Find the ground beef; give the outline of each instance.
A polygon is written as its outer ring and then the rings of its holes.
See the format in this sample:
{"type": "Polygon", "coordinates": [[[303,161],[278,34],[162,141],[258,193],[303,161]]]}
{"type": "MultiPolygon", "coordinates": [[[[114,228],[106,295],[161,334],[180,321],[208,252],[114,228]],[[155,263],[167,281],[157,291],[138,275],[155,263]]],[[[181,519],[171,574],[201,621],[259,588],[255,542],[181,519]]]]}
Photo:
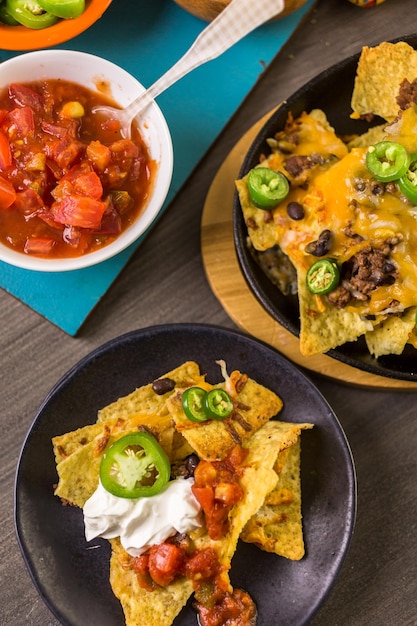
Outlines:
{"type": "Polygon", "coordinates": [[[342,278],[340,286],[328,296],[329,301],[338,308],[342,308],[348,304],[352,298],[360,301],[364,301],[368,299],[370,293],[379,286],[394,283],[398,276],[398,272],[393,262],[388,258],[391,250],[391,246],[389,242],[385,242],[383,248],[374,248],[368,245],[355,255],[346,263],[342,266],[342,278]]]}
{"type": "Polygon", "coordinates": [[[413,103],[417,104],[417,79],[414,79],[411,83],[406,79],[404,79],[401,84],[398,96],[397,95],[396,101],[401,110],[405,110],[413,103]]]}

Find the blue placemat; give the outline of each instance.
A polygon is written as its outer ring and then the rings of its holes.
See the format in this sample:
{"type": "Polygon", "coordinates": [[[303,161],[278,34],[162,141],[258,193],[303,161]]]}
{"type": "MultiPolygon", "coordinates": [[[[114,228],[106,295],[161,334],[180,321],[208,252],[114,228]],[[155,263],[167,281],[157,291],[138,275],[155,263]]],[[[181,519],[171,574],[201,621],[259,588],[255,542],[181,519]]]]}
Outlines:
{"type": "MultiPolygon", "coordinates": [[[[158,103],[166,118],[171,131],[174,149],[174,168],[172,184],[164,209],[181,186],[253,86],[262,72],[288,39],[312,4],[311,0],[301,9],[282,19],[260,27],[220,57],[195,70],[159,97],[158,103]]],[[[135,76],[143,85],[149,86],[173,64],[188,48],[206,24],[182,10],[171,0],[113,0],[112,4],[101,19],[86,32],[67,43],[56,47],[86,51],[103,57],[118,64],[135,76]]],[[[22,270],[0,262],[0,286],[69,334],[75,335],[86,318],[108,289],[142,240],[139,241],[116,257],[97,266],[72,272],[47,273],[22,270]]],[[[0,49],[0,61],[17,55],[0,49]]]]}

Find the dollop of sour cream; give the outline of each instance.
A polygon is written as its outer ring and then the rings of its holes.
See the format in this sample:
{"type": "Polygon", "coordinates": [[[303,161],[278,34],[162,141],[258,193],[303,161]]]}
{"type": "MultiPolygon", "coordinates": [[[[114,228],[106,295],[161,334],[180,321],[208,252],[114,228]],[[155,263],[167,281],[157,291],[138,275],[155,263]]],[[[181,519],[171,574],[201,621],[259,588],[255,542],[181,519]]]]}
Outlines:
{"type": "Polygon", "coordinates": [[[155,544],[161,543],[177,532],[182,533],[201,527],[200,507],[191,490],[194,479],[179,478],[170,482],[164,490],[157,495],[135,499],[117,497],[107,491],[100,482],[95,492],[86,502],[83,508],[86,540],[90,541],[99,536],[107,539],[119,537],[123,547],[131,556],[138,556],[155,544]]]}

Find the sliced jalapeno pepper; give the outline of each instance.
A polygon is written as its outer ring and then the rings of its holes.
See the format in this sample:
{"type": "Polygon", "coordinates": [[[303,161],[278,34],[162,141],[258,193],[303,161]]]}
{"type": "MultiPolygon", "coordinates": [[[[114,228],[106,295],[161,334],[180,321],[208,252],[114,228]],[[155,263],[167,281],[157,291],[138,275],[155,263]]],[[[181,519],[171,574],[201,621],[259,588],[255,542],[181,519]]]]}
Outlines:
{"type": "Polygon", "coordinates": [[[338,266],[335,260],[330,258],[323,258],[314,263],[309,269],[306,276],[307,286],[310,291],[315,294],[324,295],[332,291],[338,286],[340,278],[340,274],[338,266]]]}
{"type": "Polygon", "coordinates": [[[11,17],[15,19],[20,24],[32,29],[41,29],[52,26],[57,22],[59,18],[49,12],[45,12],[38,2],[35,0],[6,0],[6,8],[11,17]]]}
{"type": "Polygon", "coordinates": [[[403,176],[407,171],[409,166],[409,156],[407,150],[400,144],[396,142],[386,141],[382,141],[369,147],[366,156],[366,164],[369,171],[376,180],[383,182],[388,182],[397,180],[403,176]]]}
{"type": "Polygon", "coordinates": [[[195,422],[202,422],[207,420],[208,418],[204,408],[204,399],[206,395],[206,391],[200,387],[194,386],[185,390],[182,395],[182,405],[184,412],[188,419],[195,422]]]}
{"type": "Polygon", "coordinates": [[[203,401],[204,405],[204,409],[208,417],[218,420],[223,420],[233,411],[233,402],[225,389],[217,388],[208,392],[205,396],[203,401]]]}
{"type": "Polygon", "coordinates": [[[78,17],[85,11],[85,0],[38,0],[39,5],[46,11],[60,18],[69,19],[78,17]]]}
{"type": "Polygon", "coordinates": [[[285,199],[289,192],[289,183],[286,177],[281,173],[265,167],[256,167],[249,172],[247,181],[250,198],[257,207],[263,209],[269,209],[276,206],[285,199]]]}
{"type": "Polygon", "coordinates": [[[417,153],[415,153],[410,156],[410,163],[408,169],[404,175],[397,181],[400,189],[405,196],[415,205],[417,206],[417,153]]]}
{"type": "Polygon", "coordinates": [[[19,24],[19,22],[12,16],[7,8],[6,4],[0,2],[0,22],[7,25],[11,26],[15,26],[19,24]]]}
{"type": "Polygon", "coordinates": [[[148,497],[159,493],[169,481],[171,469],[167,455],[153,436],[146,432],[136,432],[122,437],[112,444],[105,453],[100,464],[100,479],[104,488],[115,496],[126,498],[148,497]]]}

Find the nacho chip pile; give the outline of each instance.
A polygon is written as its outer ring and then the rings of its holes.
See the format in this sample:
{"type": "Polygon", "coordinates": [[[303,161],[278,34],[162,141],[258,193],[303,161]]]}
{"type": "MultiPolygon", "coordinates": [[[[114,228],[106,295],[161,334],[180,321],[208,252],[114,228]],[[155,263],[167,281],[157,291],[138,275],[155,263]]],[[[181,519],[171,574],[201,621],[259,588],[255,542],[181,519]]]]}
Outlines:
{"type": "MultiPolygon", "coordinates": [[[[323,353],[364,336],[370,353],[377,357],[387,354],[401,354],[406,344],[417,345],[416,323],[417,299],[417,206],[402,191],[396,182],[381,182],[373,177],[365,163],[368,148],[383,140],[401,144],[411,156],[417,152],[417,52],[406,43],[384,43],[374,48],[364,48],[360,58],[352,98],[353,118],[379,116],[387,120],[360,136],[339,138],[327,120],[325,112],[316,110],[305,112],[295,120],[289,115],[285,128],[269,140],[271,152],[259,165],[282,173],[290,182],[290,191],[286,199],[271,210],[265,211],[254,204],[248,188],[248,175],[235,182],[250,240],[249,245],[262,267],[262,259],[277,248],[295,270],[300,314],[300,352],[306,356],[323,353]],[[314,293],[307,285],[307,272],[316,261],[321,258],[332,260],[340,270],[340,283],[327,294],[314,293]]],[[[285,293],[275,276],[281,272],[275,266],[265,272],[285,293]]],[[[281,284],[289,273],[286,266],[281,275],[281,284]]]]}
{"type": "MultiPolygon", "coordinates": [[[[256,544],[260,549],[298,561],[304,554],[301,508],[300,466],[300,432],[313,426],[309,423],[289,423],[272,420],[282,408],[282,401],[276,394],[239,372],[235,372],[224,382],[216,386],[227,387],[231,390],[237,410],[223,421],[209,421],[197,424],[187,420],[181,407],[181,393],[190,386],[212,389],[195,362],[187,362],[162,377],[175,381],[175,388],[161,396],[155,393],[151,383],[136,390],[99,411],[96,423],[53,438],[53,445],[59,479],[55,492],[64,502],[82,507],[98,486],[100,464],[104,451],[121,436],[144,427],[155,436],[173,464],[196,452],[199,458],[212,461],[224,458],[237,443],[248,450],[240,480],[243,498],[230,510],[227,533],[220,539],[212,540],[204,529],[194,534],[193,541],[197,551],[208,547],[215,548],[226,579],[239,539],[256,544]]],[[[142,587],[134,570],[128,566],[129,556],[122,547],[119,538],[111,539],[110,582],[114,593],[122,605],[127,626],[170,626],[194,591],[193,582],[185,577],[177,579],[167,586],[150,591],[142,587]]]]}

